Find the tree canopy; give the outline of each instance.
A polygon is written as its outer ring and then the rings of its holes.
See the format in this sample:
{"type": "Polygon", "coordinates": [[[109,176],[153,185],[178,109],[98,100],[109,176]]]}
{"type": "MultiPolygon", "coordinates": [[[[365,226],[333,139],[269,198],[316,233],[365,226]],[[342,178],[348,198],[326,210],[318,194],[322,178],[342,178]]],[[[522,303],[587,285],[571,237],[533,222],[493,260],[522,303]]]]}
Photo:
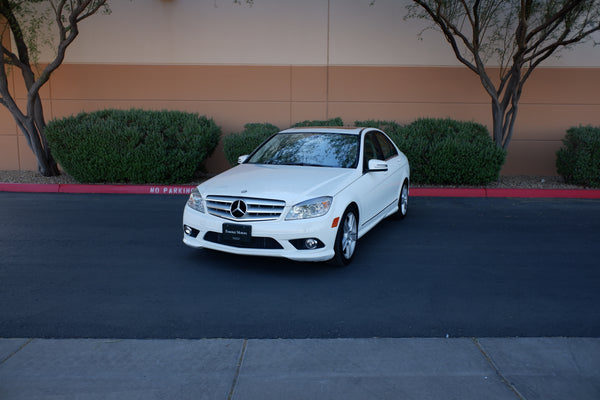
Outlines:
{"type": "Polygon", "coordinates": [[[499,146],[507,148],[512,137],[514,125],[518,111],[518,105],[524,85],[536,67],[563,49],[593,38],[593,34],[600,30],[600,0],[414,0],[408,7],[408,18],[418,18],[432,22],[431,28],[439,30],[451,47],[457,59],[478,76],[492,103],[494,141],[499,146]],[[498,70],[498,78],[491,75],[496,65],[498,70]]]}
{"type": "Polygon", "coordinates": [[[51,154],[44,134],[45,122],[41,100],[39,93],[42,86],[49,80],[50,76],[62,63],[67,49],[79,34],[79,23],[100,11],[108,12],[107,0],[0,0],[0,15],[4,20],[2,25],[0,47],[2,54],[0,58],[0,103],[10,111],[36,157],[40,173],[45,176],[51,176],[59,173],[56,163],[51,154]],[[12,68],[19,71],[27,91],[27,101],[25,107],[19,106],[15,100],[14,94],[9,91],[8,76],[12,68]],[[40,51],[40,45],[51,45],[55,51],[55,56],[46,66],[37,71],[36,66],[37,56],[40,51]],[[9,31],[16,47],[10,46],[9,31]]]}

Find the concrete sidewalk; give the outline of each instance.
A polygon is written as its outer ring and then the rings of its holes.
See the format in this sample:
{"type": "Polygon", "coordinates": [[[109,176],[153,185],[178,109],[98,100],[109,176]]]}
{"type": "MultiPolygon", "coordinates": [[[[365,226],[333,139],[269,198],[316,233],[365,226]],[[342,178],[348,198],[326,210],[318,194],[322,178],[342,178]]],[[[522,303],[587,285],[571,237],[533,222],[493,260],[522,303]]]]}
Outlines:
{"type": "Polygon", "coordinates": [[[276,340],[250,339],[159,340],[51,339],[0,339],[0,400],[26,399],[375,399],[487,399],[559,399],[600,400],[600,338],[528,338],[374,339],[284,339],[276,340]]]}

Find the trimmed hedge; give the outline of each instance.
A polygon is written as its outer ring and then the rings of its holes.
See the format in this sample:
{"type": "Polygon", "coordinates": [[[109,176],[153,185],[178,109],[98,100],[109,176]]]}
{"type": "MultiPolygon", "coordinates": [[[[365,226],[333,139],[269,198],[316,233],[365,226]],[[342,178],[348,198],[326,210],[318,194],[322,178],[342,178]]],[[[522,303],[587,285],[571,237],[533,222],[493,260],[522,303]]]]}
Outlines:
{"type": "Polygon", "coordinates": [[[498,180],[501,168],[505,160],[506,152],[495,145],[486,127],[478,123],[458,121],[450,119],[441,119],[425,118],[417,120],[407,126],[402,126],[392,121],[357,121],[356,126],[364,126],[377,127],[387,133],[409,160],[411,169],[411,182],[425,184],[485,185],[498,180]]]}
{"type": "MultiPolygon", "coordinates": [[[[411,166],[411,181],[415,183],[428,184],[473,185],[485,185],[498,180],[501,168],[505,160],[506,152],[495,145],[486,127],[480,124],[449,119],[435,119],[427,118],[415,121],[409,125],[403,126],[393,121],[379,121],[375,120],[357,121],[354,125],[365,127],[376,127],[387,133],[408,158],[411,166]]],[[[236,165],[239,155],[250,154],[256,147],[273,134],[279,132],[279,128],[269,123],[252,123],[245,125],[244,131],[226,136],[223,140],[225,156],[232,166],[236,165]]],[[[344,126],[342,118],[337,118],[327,120],[301,121],[292,127],[325,126],[344,126]]]]}
{"type": "Polygon", "coordinates": [[[249,154],[272,135],[280,131],[278,127],[269,123],[249,123],[244,126],[244,130],[242,132],[229,134],[223,138],[223,148],[225,156],[230,165],[233,166],[237,165],[239,156],[249,154]]]}
{"type": "Polygon", "coordinates": [[[327,120],[306,120],[292,125],[292,127],[308,127],[312,126],[323,127],[336,127],[336,126],[340,127],[344,126],[343,121],[340,117],[336,117],[338,118],[334,118],[327,120]]]}
{"type": "MultiPolygon", "coordinates": [[[[392,140],[394,140],[397,146],[400,147],[400,144],[394,139],[401,138],[403,126],[394,121],[374,120],[366,120],[364,121],[356,121],[354,126],[361,127],[370,127],[377,128],[381,130],[387,134],[392,140]]],[[[402,148],[400,149],[404,152],[402,148]]]]}
{"type": "Polygon", "coordinates": [[[580,185],[592,187],[600,187],[600,127],[584,126],[570,128],[562,141],[564,146],[557,151],[556,156],[556,162],[557,172],[564,178],[565,182],[580,185]]]}
{"type": "Polygon", "coordinates": [[[221,130],[212,120],[194,113],[188,113],[177,111],[147,111],[138,109],[122,110],[109,109],[90,113],[81,113],[75,116],[54,120],[48,124],[45,131],[51,151],[64,170],[80,182],[89,183],[115,182],[124,183],[184,183],[189,182],[218,144],[221,130]]]}

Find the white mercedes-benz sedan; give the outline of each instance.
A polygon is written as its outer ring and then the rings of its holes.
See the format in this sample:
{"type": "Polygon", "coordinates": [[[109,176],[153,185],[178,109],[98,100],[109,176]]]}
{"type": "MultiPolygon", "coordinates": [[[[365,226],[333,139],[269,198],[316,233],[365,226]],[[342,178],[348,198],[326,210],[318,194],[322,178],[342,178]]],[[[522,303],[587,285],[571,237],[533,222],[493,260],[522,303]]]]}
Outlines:
{"type": "Polygon", "coordinates": [[[406,217],[409,192],[409,163],[406,157],[382,131],[374,128],[329,128],[312,127],[287,129],[272,136],[249,155],[240,157],[239,165],[199,185],[191,194],[185,207],[183,217],[183,243],[195,248],[204,248],[243,255],[283,257],[299,261],[328,261],[341,266],[349,264],[356,252],[357,240],[385,218],[394,214],[399,219],[406,217]]]}

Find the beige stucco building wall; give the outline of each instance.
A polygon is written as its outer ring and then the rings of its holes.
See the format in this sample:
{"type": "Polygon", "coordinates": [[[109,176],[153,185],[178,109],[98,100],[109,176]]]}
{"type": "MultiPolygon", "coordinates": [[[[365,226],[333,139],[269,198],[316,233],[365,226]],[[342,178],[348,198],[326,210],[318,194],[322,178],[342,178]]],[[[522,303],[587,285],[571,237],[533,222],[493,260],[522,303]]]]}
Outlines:
{"type": "MultiPolygon", "coordinates": [[[[82,24],[80,36],[68,51],[65,63],[53,76],[42,92],[47,119],[110,107],[123,108],[176,109],[196,112],[213,118],[226,134],[240,130],[247,122],[269,122],[284,128],[300,120],[340,117],[348,124],[365,119],[386,119],[406,123],[420,117],[451,117],[491,125],[491,112],[488,98],[476,76],[458,63],[448,46],[436,31],[426,31],[421,41],[416,37],[423,27],[418,21],[404,21],[406,1],[378,0],[372,7],[369,0],[255,0],[252,7],[233,4],[233,0],[135,0],[113,1],[111,15],[95,15],[82,24]]],[[[504,174],[555,174],[555,154],[568,127],[581,124],[600,125],[600,48],[585,44],[548,62],[535,72],[525,88],[504,174]]],[[[36,169],[35,160],[7,110],[0,108],[0,169],[36,169]]],[[[219,147],[207,165],[215,173],[228,167],[219,147]]],[[[11,75],[16,95],[22,100],[27,96],[16,76],[11,75]]],[[[44,53],[41,61],[48,61],[52,54],[44,53]]]]}

